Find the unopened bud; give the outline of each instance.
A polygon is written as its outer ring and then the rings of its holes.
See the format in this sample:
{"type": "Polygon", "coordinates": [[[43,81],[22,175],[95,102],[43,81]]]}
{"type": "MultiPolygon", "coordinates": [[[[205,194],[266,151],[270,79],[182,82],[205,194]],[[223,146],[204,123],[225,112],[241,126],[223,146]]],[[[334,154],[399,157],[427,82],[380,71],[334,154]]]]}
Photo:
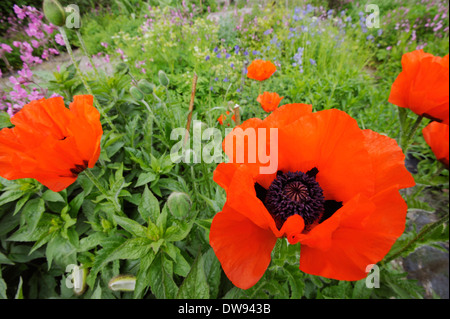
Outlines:
{"type": "Polygon", "coordinates": [[[43,3],[43,11],[45,16],[49,22],[59,27],[61,27],[65,25],[66,20],[66,16],[65,11],[61,4],[56,0],[44,0],[43,3]]]}
{"type": "Polygon", "coordinates": [[[142,93],[137,87],[133,86],[130,89],[130,93],[134,98],[138,100],[142,100],[144,97],[144,95],[142,93]]]}
{"type": "Polygon", "coordinates": [[[174,217],[178,219],[182,219],[186,217],[189,213],[191,208],[191,202],[190,198],[186,193],[178,192],[173,192],[168,198],[167,203],[169,210],[174,217]]]}
{"type": "Polygon", "coordinates": [[[168,87],[169,83],[169,80],[167,76],[164,71],[160,70],[158,73],[159,81],[162,86],[168,87]]]}
{"type": "Polygon", "coordinates": [[[115,72],[117,73],[126,74],[129,72],[129,68],[127,64],[122,62],[121,62],[117,64],[115,68],[115,72]]]}
{"type": "Polygon", "coordinates": [[[146,80],[144,79],[142,79],[138,81],[138,88],[145,94],[152,94],[154,89],[154,85],[146,80]]]}

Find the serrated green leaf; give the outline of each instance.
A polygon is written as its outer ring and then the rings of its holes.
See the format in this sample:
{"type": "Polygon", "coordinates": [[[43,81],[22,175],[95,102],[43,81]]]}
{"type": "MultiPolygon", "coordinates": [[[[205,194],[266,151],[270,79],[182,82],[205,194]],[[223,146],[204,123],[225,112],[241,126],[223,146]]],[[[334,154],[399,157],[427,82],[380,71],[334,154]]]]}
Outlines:
{"type": "Polygon", "coordinates": [[[221,279],[221,267],[220,263],[215,254],[213,249],[211,248],[203,255],[204,259],[204,264],[205,272],[210,290],[210,298],[217,298],[219,291],[219,287],[221,279]]]}
{"type": "Polygon", "coordinates": [[[4,192],[0,197],[0,206],[6,205],[5,204],[16,200],[21,197],[25,194],[22,190],[18,189],[12,189],[4,192]]]}
{"type": "Polygon", "coordinates": [[[147,229],[134,220],[116,215],[112,215],[115,222],[127,231],[137,237],[147,237],[147,229]]]}
{"type": "Polygon", "coordinates": [[[157,299],[174,299],[178,291],[178,288],[173,279],[172,274],[173,269],[170,269],[171,263],[167,261],[162,253],[160,252],[153,261],[150,267],[149,275],[150,287],[152,292],[157,299]]]}
{"type": "Polygon", "coordinates": [[[155,224],[160,214],[160,209],[158,200],[156,198],[146,185],[142,194],[141,201],[138,207],[138,210],[140,214],[145,221],[147,221],[150,219],[155,224]]]}
{"type": "Polygon", "coordinates": [[[139,176],[135,186],[134,186],[135,188],[138,187],[145,185],[155,180],[156,179],[156,175],[152,172],[144,172],[139,175],[139,176]]]}
{"type": "Polygon", "coordinates": [[[192,228],[193,224],[193,222],[188,222],[175,220],[171,226],[167,228],[164,237],[167,241],[180,241],[187,237],[192,228]]]}
{"type": "Polygon", "coordinates": [[[29,200],[23,208],[22,212],[22,216],[23,218],[26,222],[28,226],[28,231],[29,233],[33,233],[37,226],[45,210],[45,203],[43,199],[39,198],[34,198],[36,199],[29,200]]]}
{"type": "Polygon", "coordinates": [[[209,292],[209,287],[205,273],[204,266],[204,260],[201,254],[199,254],[193,264],[189,273],[181,285],[178,291],[177,299],[208,299],[210,295],[209,292]]]}

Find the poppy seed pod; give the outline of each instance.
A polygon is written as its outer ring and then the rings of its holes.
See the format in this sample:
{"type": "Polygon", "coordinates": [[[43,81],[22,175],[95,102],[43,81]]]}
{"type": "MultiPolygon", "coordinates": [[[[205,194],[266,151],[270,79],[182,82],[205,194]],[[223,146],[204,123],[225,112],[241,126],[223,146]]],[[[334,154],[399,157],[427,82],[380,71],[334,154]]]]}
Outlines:
{"type": "Polygon", "coordinates": [[[142,93],[137,87],[133,86],[130,89],[130,93],[134,98],[138,100],[142,100],[144,97],[144,95],[142,93]]]}
{"type": "Polygon", "coordinates": [[[66,16],[65,11],[61,4],[56,0],[44,0],[43,3],[43,11],[45,16],[49,22],[59,27],[61,27],[65,25],[66,20],[66,16]]]}
{"type": "Polygon", "coordinates": [[[152,94],[154,90],[154,85],[146,80],[144,79],[140,79],[142,80],[139,80],[137,85],[140,90],[145,94],[152,94]]]}
{"type": "Polygon", "coordinates": [[[158,73],[159,81],[162,86],[168,87],[169,83],[169,80],[167,76],[164,71],[160,70],[158,73]]]}

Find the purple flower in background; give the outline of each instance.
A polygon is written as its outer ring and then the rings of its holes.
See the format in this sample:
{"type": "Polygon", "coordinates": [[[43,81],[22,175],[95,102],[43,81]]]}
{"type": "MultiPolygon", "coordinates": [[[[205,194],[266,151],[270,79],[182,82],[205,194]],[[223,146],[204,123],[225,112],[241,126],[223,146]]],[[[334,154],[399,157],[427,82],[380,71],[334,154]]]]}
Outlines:
{"type": "Polygon", "coordinates": [[[310,58],[310,64],[312,65],[316,65],[316,61],[314,59],[310,58]]]}
{"type": "Polygon", "coordinates": [[[268,35],[272,33],[273,31],[273,29],[272,28],[267,30],[262,34],[267,35],[268,35]]]}
{"type": "Polygon", "coordinates": [[[248,56],[249,54],[249,53],[246,49],[244,52],[244,56],[248,56]]]}
{"type": "Polygon", "coordinates": [[[219,52],[218,51],[218,47],[215,47],[213,51],[215,53],[219,52]]]}
{"type": "Polygon", "coordinates": [[[235,52],[235,54],[238,54],[240,49],[238,45],[237,44],[234,48],[235,52]]]}
{"type": "Polygon", "coordinates": [[[220,51],[219,53],[217,53],[216,57],[218,58],[222,58],[220,51]]]}
{"type": "Polygon", "coordinates": [[[228,52],[226,55],[226,59],[230,58],[231,56],[228,52]]]}
{"type": "Polygon", "coordinates": [[[205,62],[206,61],[210,60],[210,56],[208,54],[205,58],[205,62]]]}
{"type": "Polygon", "coordinates": [[[108,48],[108,43],[104,42],[99,43],[105,48],[108,48]]]}
{"type": "Polygon", "coordinates": [[[224,82],[229,82],[229,80],[226,76],[223,81],[224,82]]]}

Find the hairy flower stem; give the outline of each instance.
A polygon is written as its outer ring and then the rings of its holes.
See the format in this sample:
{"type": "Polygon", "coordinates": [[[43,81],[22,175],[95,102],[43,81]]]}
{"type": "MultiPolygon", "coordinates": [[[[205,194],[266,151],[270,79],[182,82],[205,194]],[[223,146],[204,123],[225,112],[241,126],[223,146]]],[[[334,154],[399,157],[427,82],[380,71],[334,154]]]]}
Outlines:
{"type": "Polygon", "coordinates": [[[120,205],[111,195],[102,185],[95,175],[89,170],[91,169],[87,169],[83,171],[85,174],[89,179],[104,196],[113,204],[116,211],[116,212],[121,213],[121,209],[120,205]]]}
{"type": "Polygon", "coordinates": [[[98,110],[101,114],[104,119],[105,119],[112,130],[117,132],[117,130],[115,126],[111,121],[106,113],[97,101],[94,95],[90,86],[89,85],[85,76],[79,67],[76,61],[70,44],[66,33],[64,27],[59,27],[59,30],[62,36],[66,46],[67,51],[72,61],[72,62],[76,69],[77,73],[80,77],[83,83],[83,84],[88,92],[88,94],[92,95],[94,99],[94,105],[98,110]]]}
{"type": "Polygon", "coordinates": [[[402,133],[401,146],[404,153],[405,154],[406,154],[409,147],[423,119],[423,116],[418,116],[417,118],[411,127],[409,131],[410,132],[405,132],[403,127],[402,129],[403,131],[402,133]]]}
{"type": "Polygon", "coordinates": [[[91,65],[95,72],[97,77],[99,77],[99,73],[93,62],[93,61],[90,55],[87,51],[84,40],[83,39],[81,34],[77,28],[76,33],[79,40],[83,51],[86,57],[88,58],[91,65]]]}
{"type": "Polygon", "coordinates": [[[418,241],[420,240],[428,234],[434,231],[443,224],[448,223],[449,219],[449,214],[447,211],[446,215],[436,222],[425,225],[417,235],[402,248],[398,251],[389,257],[382,261],[383,265],[387,264],[393,260],[399,257],[413,245],[418,241]]]}

